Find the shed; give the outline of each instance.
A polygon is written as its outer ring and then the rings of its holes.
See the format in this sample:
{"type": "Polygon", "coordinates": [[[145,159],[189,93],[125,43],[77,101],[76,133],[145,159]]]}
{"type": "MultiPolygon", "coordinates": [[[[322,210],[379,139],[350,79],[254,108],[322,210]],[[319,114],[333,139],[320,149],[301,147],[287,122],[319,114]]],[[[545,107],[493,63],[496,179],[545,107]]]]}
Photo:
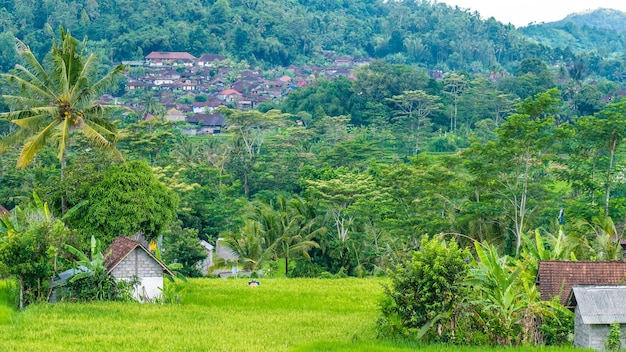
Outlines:
{"type": "Polygon", "coordinates": [[[60,293],[63,294],[64,290],[63,286],[75,275],[82,272],[91,273],[90,269],[84,266],[79,266],[76,268],[72,268],[57,274],[53,281],[51,285],[51,291],[49,299],[49,303],[56,303],[59,299],[59,291],[63,291],[60,293]]]}
{"type": "Polygon", "coordinates": [[[104,252],[106,258],[104,263],[107,268],[107,272],[113,276],[116,280],[130,280],[134,277],[138,278],[140,283],[135,292],[135,297],[139,300],[151,300],[160,296],[163,285],[163,274],[175,275],[171,270],[138,241],[120,235],[104,252]]]}
{"type": "MultiPolygon", "coordinates": [[[[574,308],[575,316],[574,341],[574,346],[601,350],[605,350],[605,343],[611,327],[610,325],[619,322],[623,337],[626,330],[626,285],[574,285],[566,301],[567,305],[574,308]]],[[[622,345],[625,345],[626,340],[622,339],[622,345]]]]}
{"type": "Polygon", "coordinates": [[[536,282],[541,295],[542,300],[549,300],[556,296],[560,296],[560,302],[564,305],[573,285],[613,285],[620,284],[626,281],[626,261],[540,261],[536,282]]]}

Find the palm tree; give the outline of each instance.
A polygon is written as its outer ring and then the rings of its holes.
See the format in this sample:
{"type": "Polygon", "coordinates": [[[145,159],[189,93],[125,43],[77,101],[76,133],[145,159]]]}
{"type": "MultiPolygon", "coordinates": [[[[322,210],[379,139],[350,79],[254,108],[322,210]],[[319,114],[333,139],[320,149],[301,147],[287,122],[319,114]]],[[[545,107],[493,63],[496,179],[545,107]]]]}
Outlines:
{"type": "Polygon", "coordinates": [[[125,70],[125,65],[119,65],[103,77],[97,80],[98,64],[94,54],[85,56],[83,52],[84,42],[82,44],[61,27],[59,31],[61,40],[54,39],[52,47],[43,64],[38,61],[28,47],[18,39],[16,47],[26,66],[16,65],[14,72],[0,75],[14,90],[14,95],[2,95],[5,101],[12,111],[0,115],[18,127],[0,140],[0,153],[18,144],[23,144],[17,163],[17,168],[25,168],[46,145],[53,144],[57,148],[61,167],[61,180],[66,163],[66,154],[74,132],[80,132],[89,143],[101,149],[115,151],[114,143],[117,139],[117,133],[114,125],[105,117],[116,106],[96,104],[96,100],[125,70]]]}
{"type": "Polygon", "coordinates": [[[311,217],[311,211],[300,197],[289,199],[283,195],[278,195],[275,200],[271,200],[267,203],[259,201],[253,203],[254,210],[249,215],[250,219],[257,222],[262,226],[264,235],[264,242],[274,258],[285,257],[285,275],[288,275],[289,265],[289,261],[291,254],[300,254],[306,258],[310,258],[308,252],[313,248],[319,248],[319,244],[314,240],[319,236],[326,232],[326,228],[318,226],[315,216],[311,217]]]}

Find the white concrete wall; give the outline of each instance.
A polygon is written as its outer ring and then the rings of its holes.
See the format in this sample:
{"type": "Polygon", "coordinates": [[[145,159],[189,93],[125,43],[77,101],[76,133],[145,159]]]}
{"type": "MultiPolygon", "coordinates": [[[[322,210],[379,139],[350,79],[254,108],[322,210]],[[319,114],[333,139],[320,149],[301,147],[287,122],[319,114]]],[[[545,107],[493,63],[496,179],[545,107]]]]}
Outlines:
{"type": "Polygon", "coordinates": [[[162,296],[161,290],[159,290],[163,288],[163,276],[159,277],[148,277],[142,278],[141,282],[137,289],[135,293],[135,297],[139,300],[153,300],[162,296]]]}

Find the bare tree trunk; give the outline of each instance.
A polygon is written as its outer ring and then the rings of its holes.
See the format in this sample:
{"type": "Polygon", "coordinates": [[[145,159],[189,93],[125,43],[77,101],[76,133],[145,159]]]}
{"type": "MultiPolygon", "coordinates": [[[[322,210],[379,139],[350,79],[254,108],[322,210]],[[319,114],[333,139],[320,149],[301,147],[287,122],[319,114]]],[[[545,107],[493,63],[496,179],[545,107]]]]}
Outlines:
{"type": "Polygon", "coordinates": [[[60,178],[62,190],[61,200],[62,214],[63,215],[67,214],[68,207],[66,194],[65,183],[65,179],[66,157],[66,151],[64,151],[61,158],[61,163],[60,178]]]}
{"type": "Polygon", "coordinates": [[[23,280],[21,279],[19,279],[19,286],[20,284],[19,293],[19,309],[20,311],[24,309],[24,287],[23,280]]]}
{"type": "Polygon", "coordinates": [[[616,137],[611,141],[610,148],[610,154],[609,165],[607,170],[606,179],[605,207],[604,212],[605,217],[609,217],[610,190],[611,192],[611,171],[613,166],[614,160],[614,156],[617,142],[617,138],[616,137]]]}
{"type": "Polygon", "coordinates": [[[523,181],[521,198],[519,204],[519,217],[516,216],[517,223],[516,224],[516,256],[520,255],[519,254],[521,243],[521,236],[523,232],[524,223],[526,212],[527,195],[528,189],[528,185],[530,162],[530,151],[527,149],[526,153],[525,168],[523,181]]]}

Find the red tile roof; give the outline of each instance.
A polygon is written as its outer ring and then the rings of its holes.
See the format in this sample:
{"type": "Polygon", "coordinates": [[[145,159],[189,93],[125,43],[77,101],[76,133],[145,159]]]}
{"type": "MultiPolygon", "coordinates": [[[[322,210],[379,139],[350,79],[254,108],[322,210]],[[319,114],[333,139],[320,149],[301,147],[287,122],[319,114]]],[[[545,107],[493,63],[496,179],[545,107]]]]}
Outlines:
{"type": "Polygon", "coordinates": [[[218,93],[220,95],[237,95],[242,96],[243,94],[233,89],[225,89],[227,90],[223,90],[218,93]]]}
{"type": "Polygon", "coordinates": [[[106,266],[109,273],[122,261],[137,248],[139,248],[144,251],[163,267],[163,271],[173,276],[173,274],[167,266],[159,260],[147,249],[137,241],[124,236],[119,236],[104,252],[105,257],[104,265],[106,266]]]}
{"type": "Polygon", "coordinates": [[[616,284],[620,284],[626,282],[626,261],[540,261],[536,282],[541,293],[542,300],[549,300],[553,297],[559,295],[561,303],[564,305],[573,285],[584,285],[595,284],[599,285],[616,284]]]}
{"type": "Polygon", "coordinates": [[[5,208],[1,205],[0,206],[0,215],[4,214],[11,215],[11,213],[5,208]]]}

